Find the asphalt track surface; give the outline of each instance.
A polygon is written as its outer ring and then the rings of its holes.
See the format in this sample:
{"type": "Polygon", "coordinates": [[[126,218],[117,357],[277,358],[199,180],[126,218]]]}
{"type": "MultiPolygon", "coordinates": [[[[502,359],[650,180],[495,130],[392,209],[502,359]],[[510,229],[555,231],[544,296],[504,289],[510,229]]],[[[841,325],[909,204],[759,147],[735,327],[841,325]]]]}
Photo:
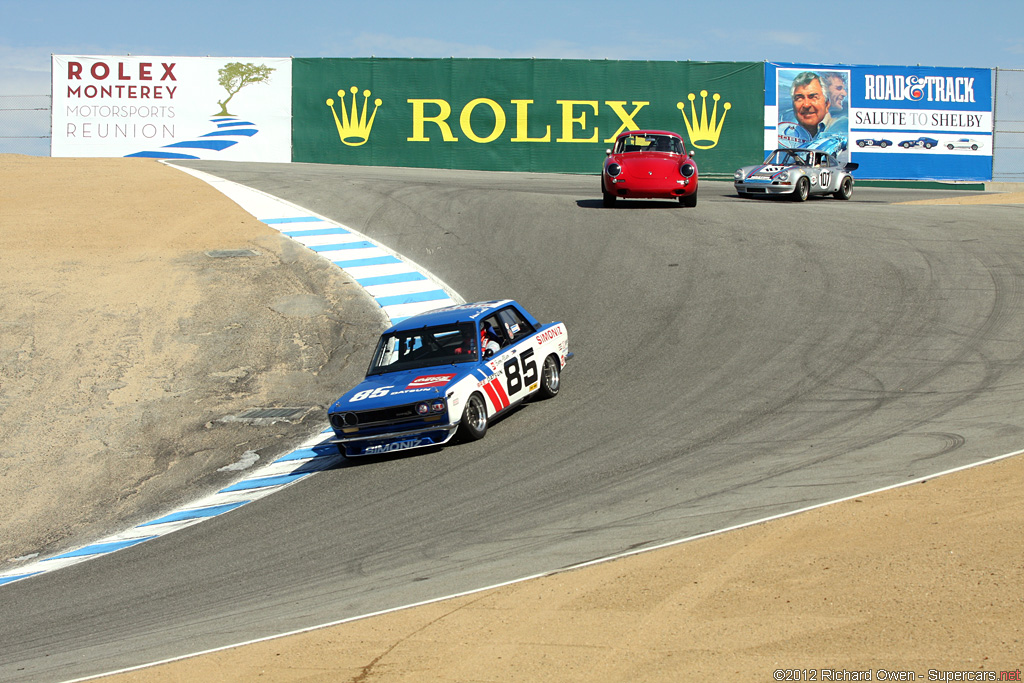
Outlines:
{"type": "Polygon", "coordinates": [[[1020,206],[904,206],[895,202],[959,194],[856,187],[852,202],[818,199],[803,203],[738,199],[728,183],[704,183],[696,209],[650,200],[602,210],[596,177],[203,162],[191,166],[263,190],[346,224],[410,258],[439,277],[467,300],[516,297],[540,319],[566,321],[575,358],[566,370],[558,399],[527,405],[493,426],[483,441],[386,459],[349,461],[221,517],[149,543],[4,587],[0,631],[0,681],[63,681],[222,646],[494,584],[723,528],[947,470],[1022,448],[1020,415],[1024,397],[1024,253],[1020,206]]]}

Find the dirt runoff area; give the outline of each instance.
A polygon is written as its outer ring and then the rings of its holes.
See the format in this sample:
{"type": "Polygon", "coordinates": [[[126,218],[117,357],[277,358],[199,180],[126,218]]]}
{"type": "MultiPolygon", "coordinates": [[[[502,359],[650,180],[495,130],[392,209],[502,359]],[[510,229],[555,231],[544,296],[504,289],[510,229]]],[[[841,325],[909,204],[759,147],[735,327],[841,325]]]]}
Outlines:
{"type": "MultiPolygon", "coordinates": [[[[126,523],[217,483],[217,470],[253,452],[269,456],[309,432],[302,420],[259,429],[218,419],[252,407],[297,403],[296,397],[330,396],[349,367],[348,353],[364,358],[380,320],[357,299],[347,278],[309,258],[202,182],[152,161],[49,159],[0,156],[0,562],[31,552],[49,553],[126,523]],[[237,445],[228,453],[216,448],[227,431],[237,445]]],[[[110,681],[530,681],[1019,680],[1024,663],[1024,456],[1012,456],[972,469],[691,542],[439,602],[111,676],[110,681]]]]}

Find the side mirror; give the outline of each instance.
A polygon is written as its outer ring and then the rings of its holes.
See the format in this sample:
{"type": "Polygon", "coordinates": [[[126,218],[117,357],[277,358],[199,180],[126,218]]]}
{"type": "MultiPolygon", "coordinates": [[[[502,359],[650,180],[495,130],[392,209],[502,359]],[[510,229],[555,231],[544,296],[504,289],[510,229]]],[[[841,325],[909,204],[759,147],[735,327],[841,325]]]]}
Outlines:
{"type": "Polygon", "coordinates": [[[490,358],[494,355],[494,351],[491,349],[485,349],[483,353],[483,357],[485,360],[490,358]]]}
{"type": "Polygon", "coordinates": [[[612,150],[610,149],[606,149],[606,156],[610,156],[612,152],[612,150]]]}

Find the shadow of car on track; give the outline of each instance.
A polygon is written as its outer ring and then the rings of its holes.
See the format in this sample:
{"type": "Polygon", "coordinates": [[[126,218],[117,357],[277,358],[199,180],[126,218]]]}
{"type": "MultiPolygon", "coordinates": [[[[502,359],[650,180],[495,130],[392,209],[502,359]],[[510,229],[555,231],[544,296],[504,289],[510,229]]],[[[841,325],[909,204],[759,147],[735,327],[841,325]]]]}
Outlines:
{"type": "MultiPolygon", "coordinates": [[[[647,209],[658,209],[679,210],[688,209],[682,206],[677,202],[672,200],[648,200],[638,199],[622,200],[617,202],[614,208],[608,208],[604,207],[602,200],[598,199],[589,199],[577,200],[576,205],[581,208],[592,209],[601,209],[609,211],[647,209]]],[[[690,211],[695,209],[689,208],[690,211]]]]}

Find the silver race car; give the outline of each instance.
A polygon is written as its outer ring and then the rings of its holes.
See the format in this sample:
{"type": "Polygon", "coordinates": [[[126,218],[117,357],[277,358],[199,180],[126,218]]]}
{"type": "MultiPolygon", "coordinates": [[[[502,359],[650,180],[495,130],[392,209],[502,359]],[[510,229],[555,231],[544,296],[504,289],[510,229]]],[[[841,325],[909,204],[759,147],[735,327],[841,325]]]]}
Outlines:
{"type": "Polygon", "coordinates": [[[854,182],[851,172],[858,167],[857,163],[840,163],[833,154],[811,149],[792,148],[788,149],[778,149],[768,155],[762,164],[741,168],[734,173],[734,186],[740,197],[789,194],[796,201],[804,201],[811,195],[831,194],[838,199],[847,199],[851,197],[854,182]]]}

